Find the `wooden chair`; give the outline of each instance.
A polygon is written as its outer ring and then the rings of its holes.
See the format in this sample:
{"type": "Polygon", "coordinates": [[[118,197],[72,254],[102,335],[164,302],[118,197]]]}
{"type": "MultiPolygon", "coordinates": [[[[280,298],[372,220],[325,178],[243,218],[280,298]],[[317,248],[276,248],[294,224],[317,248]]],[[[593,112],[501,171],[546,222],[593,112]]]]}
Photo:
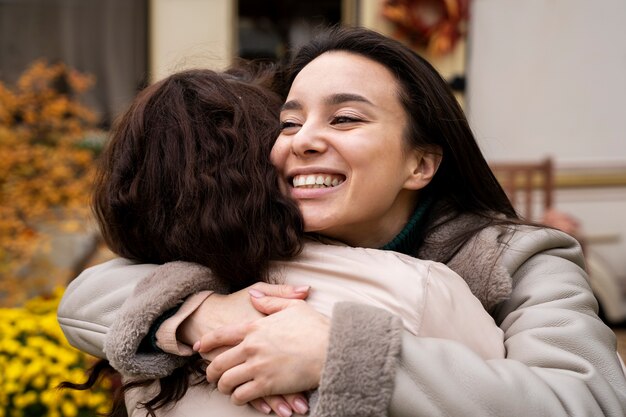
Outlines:
{"type": "Polygon", "coordinates": [[[510,162],[512,163],[494,163],[490,164],[492,170],[502,186],[514,207],[520,216],[526,219],[535,221],[540,219],[545,212],[552,208],[553,204],[554,178],[554,169],[552,159],[549,157],[542,161],[534,163],[510,162]],[[536,215],[532,212],[539,207],[541,211],[536,215]]]}

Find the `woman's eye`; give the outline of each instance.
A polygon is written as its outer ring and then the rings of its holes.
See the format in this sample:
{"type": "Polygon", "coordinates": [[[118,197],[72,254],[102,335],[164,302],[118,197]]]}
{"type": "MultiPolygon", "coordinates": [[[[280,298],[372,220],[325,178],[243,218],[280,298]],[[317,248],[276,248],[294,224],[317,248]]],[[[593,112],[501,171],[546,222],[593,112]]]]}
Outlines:
{"type": "Polygon", "coordinates": [[[360,122],[361,120],[362,119],[356,117],[350,116],[336,116],[332,118],[331,124],[338,124],[351,123],[360,122]]]}
{"type": "Polygon", "coordinates": [[[300,126],[296,123],[291,121],[281,121],[280,124],[280,129],[281,131],[287,129],[296,127],[300,126]]]}

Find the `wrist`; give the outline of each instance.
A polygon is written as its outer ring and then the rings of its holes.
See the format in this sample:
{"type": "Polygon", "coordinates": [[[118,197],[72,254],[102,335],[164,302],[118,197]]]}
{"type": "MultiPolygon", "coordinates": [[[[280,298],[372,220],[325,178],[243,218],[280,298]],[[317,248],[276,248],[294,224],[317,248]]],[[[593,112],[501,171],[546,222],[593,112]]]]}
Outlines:
{"type": "Polygon", "coordinates": [[[179,325],[176,332],[176,339],[185,344],[191,346],[205,334],[220,326],[217,317],[214,313],[218,309],[217,305],[220,298],[225,296],[212,293],[205,297],[188,317],[183,321],[179,325]]]}

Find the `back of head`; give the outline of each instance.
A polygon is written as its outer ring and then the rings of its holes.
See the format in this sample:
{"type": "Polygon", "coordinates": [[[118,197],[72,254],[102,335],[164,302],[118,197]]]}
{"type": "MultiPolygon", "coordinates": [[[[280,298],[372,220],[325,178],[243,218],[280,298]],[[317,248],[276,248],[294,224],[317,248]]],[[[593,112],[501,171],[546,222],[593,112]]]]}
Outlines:
{"type": "Polygon", "coordinates": [[[401,43],[368,29],[336,27],[321,31],[314,39],[306,44],[294,55],[287,79],[290,84],[300,71],[310,62],[326,52],[341,51],[357,54],[382,64],[396,77],[399,87],[398,95],[409,121],[405,137],[411,146],[418,148],[439,148],[444,153],[441,164],[431,183],[422,191],[422,195],[432,195],[440,207],[456,212],[470,212],[482,214],[491,212],[502,213],[513,219],[516,215],[508,199],[490,169],[478,146],[464,114],[446,82],[426,60],[401,43]]]}
{"type": "Polygon", "coordinates": [[[106,242],[119,255],[142,262],[159,263],[181,260],[199,263],[208,266],[234,290],[264,278],[269,259],[288,259],[299,252],[302,222],[296,205],[280,193],[276,173],[269,160],[269,154],[278,132],[279,97],[261,85],[260,78],[241,70],[226,74],[205,70],[190,70],[175,74],[148,87],[137,96],[130,108],[117,123],[102,158],[93,201],[94,209],[106,242]]]}

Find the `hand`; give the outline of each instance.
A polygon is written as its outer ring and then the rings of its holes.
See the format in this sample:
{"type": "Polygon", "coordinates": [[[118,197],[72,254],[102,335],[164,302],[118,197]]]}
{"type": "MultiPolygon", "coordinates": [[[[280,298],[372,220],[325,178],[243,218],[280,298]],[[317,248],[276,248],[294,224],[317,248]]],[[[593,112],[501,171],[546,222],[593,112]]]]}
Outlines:
{"type": "Polygon", "coordinates": [[[266,283],[256,283],[246,289],[228,295],[212,294],[178,327],[177,340],[192,346],[202,335],[225,325],[249,322],[265,315],[254,308],[250,302],[250,293],[265,294],[290,299],[305,299],[308,295],[309,287],[300,287],[296,288],[286,285],[274,285],[266,283]]]}
{"type": "MultiPolygon", "coordinates": [[[[266,283],[256,283],[249,287],[229,295],[213,294],[205,300],[201,306],[180,325],[177,336],[180,341],[191,345],[205,333],[219,327],[230,324],[242,323],[266,316],[254,308],[250,302],[250,293],[261,295],[268,294],[278,297],[304,299],[308,296],[309,287],[300,287],[296,288],[286,285],[274,285],[266,283]]],[[[286,396],[271,396],[254,400],[251,404],[254,408],[263,413],[268,414],[273,411],[282,417],[290,417],[293,411],[304,415],[308,410],[308,402],[302,394],[293,394],[286,396]]],[[[224,346],[202,354],[205,359],[212,360],[219,354],[224,352],[231,347],[224,346]]]]}
{"type": "Polygon", "coordinates": [[[254,306],[261,312],[270,315],[244,324],[229,325],[204,335],[194,348],[202,353],[223,346],[235,346],[216,357],[207,368],[207,380],[218,383],[218,390],[225,394],[230,394],[233,403],[241,405],[258,398],[273,395],[301,392],[318,387],[325,360],[329,337],[330,323],[328,318],[317,312],[303,301],[261,296],[252,300],[254,306]]]}

